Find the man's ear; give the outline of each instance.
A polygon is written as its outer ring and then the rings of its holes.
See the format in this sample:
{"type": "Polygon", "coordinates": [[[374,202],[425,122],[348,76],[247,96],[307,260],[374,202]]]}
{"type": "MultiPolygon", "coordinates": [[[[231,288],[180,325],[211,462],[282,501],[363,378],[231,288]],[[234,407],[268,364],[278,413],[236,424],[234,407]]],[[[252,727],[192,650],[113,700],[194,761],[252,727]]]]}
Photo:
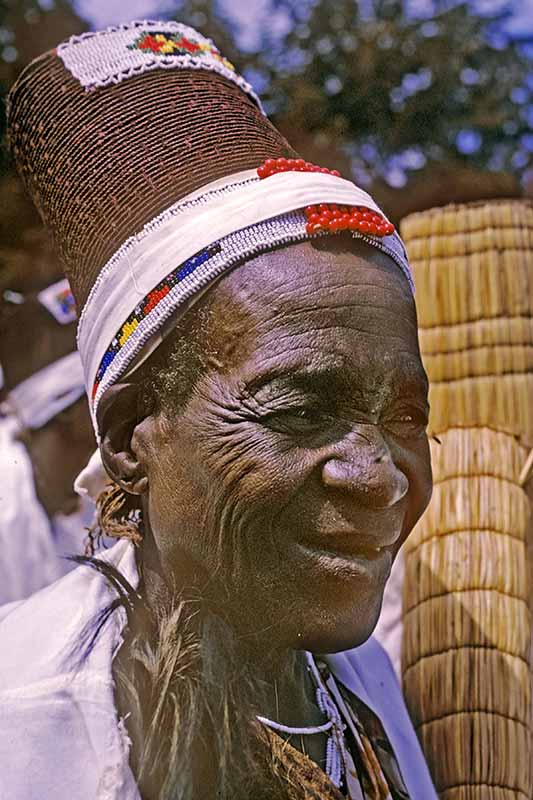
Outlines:
{"type": "Polygon", "coordinates": [[[118,383],[106,390],[102,396],[97,410],[97,420],[101,438],[100,450],[103,463],[110,477],[126,492],[137,495],[143,494],[148,488],[148,479],[143,466],[138,460],[132,449],[132,436],[137,425],[149,412],[142,409],[139,386],[134,383],[118,383]]]}

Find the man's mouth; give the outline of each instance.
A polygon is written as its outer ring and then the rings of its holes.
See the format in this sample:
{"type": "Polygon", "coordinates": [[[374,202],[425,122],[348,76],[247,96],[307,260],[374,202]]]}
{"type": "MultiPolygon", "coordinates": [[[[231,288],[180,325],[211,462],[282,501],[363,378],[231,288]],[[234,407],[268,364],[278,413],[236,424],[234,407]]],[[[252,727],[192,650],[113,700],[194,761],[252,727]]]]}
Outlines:
{"type": "Polygon", "coordinates": [[[383,536],[363,536],[356,533],[343,531],[329,533],[307,539],[301,543],[306,547],[341,557],[360,558],[371,560],[378,558],[385,551],[392,552],[400,536],[400,532],[383,536]]]}
{"type": "Polygon", "coordinates": [[[387,548],[378,546],[374,547],[369,546],[367,547],[360,547],[355,551],[353,555],[365,558],[369,560],[373,560],[379,557],[379,555],[387,548]]]}
{"type": "Polygon", "coordinates": [[[315,542],[311,543],[299,544],[300,551],[311,565],[321,573],[328,574],[336,580],[348,578],[352,580],[384,584],[391,570],[393,559],[393,547],[363,546],[344,548],[335,545],[315,542]]]}

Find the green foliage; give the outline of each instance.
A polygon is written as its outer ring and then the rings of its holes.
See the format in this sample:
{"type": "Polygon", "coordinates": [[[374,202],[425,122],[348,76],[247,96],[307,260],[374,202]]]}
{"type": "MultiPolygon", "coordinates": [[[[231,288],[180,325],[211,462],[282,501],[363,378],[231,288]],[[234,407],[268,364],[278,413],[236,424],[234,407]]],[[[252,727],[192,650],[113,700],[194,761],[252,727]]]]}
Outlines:
{"type": "MultiPolygon", "coordinates": [[[[5,138],[5,98],[11,86],[24,67],[34,58],[54,46],[63,39],[71,35],[80,33],[87,28],[87,24],[78,17],[69,0],[0,0],[0,141],[5,138]]],[[[7,159],[5,146],[0,148],[0,167],[6,169],[7,159]]]]}
{"type": "Polygon", "coordinates": [[[269,88],[265,94],[269,108],[287,130],[302,127],[334,142],[343,140],[359,179],[382,176],[401,182],[412,169],[419,169],[429,162],[466,161],[472,166],[521,172],[531,162],[533,106],[530,90],[533,65],[523,48],[505,40],[502,33],[505,13],[484,17],[474,12],[471,3],[462,2],[452,5],[435,2],[432,17],[418,18],[409,13],[408,0],[376,0],[372,3],[358,3],[354,0],[275,0],[271,18],[283,15],[287,23],[284,35],[272,33],[263,25],[262,57],[257,56],[254,66],[261,71],[269,88]]]}
{"type": "MultiPolygon", "coordinates": [[[[505,171],[520,176],[533,162],[533,45],[525,36],[519,45],[504,39],[505,12],[481,15],[475,11],[474,0],[427,0],[425,18],[413,14],[413,0],[265,0],[257,5],[259,18],[252,21],[259,34],[254,53],[240,47],[239,17],[231,0],[167,0],[166,15],[192,25],[213,38],[223,53],[253,82],[264,98],[266,109],[296,145],[314,140],[349,159],[355,179],[363,183],[382,177],[400,187],[412,173],[432,164],[505,171]]],[[[63,38],[86,27],[72,9],[72,0],[0,0],[0,91],[3,96],[25,63],[63,38]]]]}
{"type": "Polygon", "coordinates": [[[246,65],[236,46],[235,37],[237,32],[234,24],[225,12],[224,7],[216,0],[180,0],[172,3],[173,8],[169,18],[173,19],[197,29],[213,40],[220,51],[233,63],[240,66],[246,65]]]}

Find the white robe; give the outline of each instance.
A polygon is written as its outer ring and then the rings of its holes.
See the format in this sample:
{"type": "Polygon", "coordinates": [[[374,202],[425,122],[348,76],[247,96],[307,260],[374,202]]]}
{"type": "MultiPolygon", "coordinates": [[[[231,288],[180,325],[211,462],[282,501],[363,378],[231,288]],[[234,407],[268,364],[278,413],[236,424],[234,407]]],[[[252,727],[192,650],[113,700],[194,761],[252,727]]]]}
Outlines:
{"type": "Polygon", "coordinates": [[[373,635],[385,649],[392,663],[400,683],[402,679],[401,667],[403,627],[403,587],[405,571],[404,550],[400,549],[393,565],[391,573],[385,589],[380,617],[373,635]]]}
{"type": "Polygon", "coordinates": [[[7,416],[0,419],[0,604],[24,598],[60,577],[65,571],[61,562],[57,557],[50,522],[36,495],[31,462],[25,447],[17,438],[19,427],[15,417],[7,416]]]}
{"type": "Polygon", "coordinates": [[[80,498],[78,511],[68,515],[57,514],[50,520],[38,499],[35,488],[31,461],[25,447],[17,438],[19,427],[17,419],[12,415],[0,418],[0,605],[25,598],[61,577],[75,566],[65,556],[83,553],[83,544],[86,537],[86,527],[90,525],[94,516],[94,503],[88,498],[80,498]]]}
{"type": "MultiPolygon", "coordinates": [[[[0,798],[8,800],[139,800],[139,793],[128,762],[129,741],[114,704],[112,661],[121,643],[125,616],[123,608],[113,614],[99,636],[89,657],[77,669],[73,650],[85,625],[114,598],[114,594],[103,576],[83,565],[25,601],[10,604],[0,609],[0,798]]],[[[389,660],[378,643],[372,639],[356,650],[329,656],[327,660],[335,676],[366,703],[380,718],[392,744],[412,800],[436,800],[436,795],[389,660]]],[[[115,546],[99,556],[119,569],[135,588],[138,583],[134,551],[130,543],[120,540],[115,546]]]]}

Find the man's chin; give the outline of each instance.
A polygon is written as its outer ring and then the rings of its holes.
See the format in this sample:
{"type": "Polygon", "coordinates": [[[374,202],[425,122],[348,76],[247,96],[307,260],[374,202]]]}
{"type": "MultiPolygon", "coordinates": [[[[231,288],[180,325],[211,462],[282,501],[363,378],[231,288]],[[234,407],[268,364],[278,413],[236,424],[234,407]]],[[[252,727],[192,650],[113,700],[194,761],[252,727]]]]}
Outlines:
{"type": "Polygon", "coordinates": [[[361,645],[368,640],[372,633],[373,627],[365,632],[358,632],[349,636],[330,634],[322,635],[306,639],[299,648],[318,654],[322,653],[331,654],[341,652],[353,649],[361,645]]]}
{"type": "Polygon", "coordinates": [[[379,618],[380,606],[378,605],[377,610],[358,615],[357,624],[352,617],[349,621],[339,624],[326,626],[307,631],[297,638],[297,642],[293,645],[295,649],[301,649],[316,653],[335,653],[353,649],[365,643],[372,634],[379,618]]]}

